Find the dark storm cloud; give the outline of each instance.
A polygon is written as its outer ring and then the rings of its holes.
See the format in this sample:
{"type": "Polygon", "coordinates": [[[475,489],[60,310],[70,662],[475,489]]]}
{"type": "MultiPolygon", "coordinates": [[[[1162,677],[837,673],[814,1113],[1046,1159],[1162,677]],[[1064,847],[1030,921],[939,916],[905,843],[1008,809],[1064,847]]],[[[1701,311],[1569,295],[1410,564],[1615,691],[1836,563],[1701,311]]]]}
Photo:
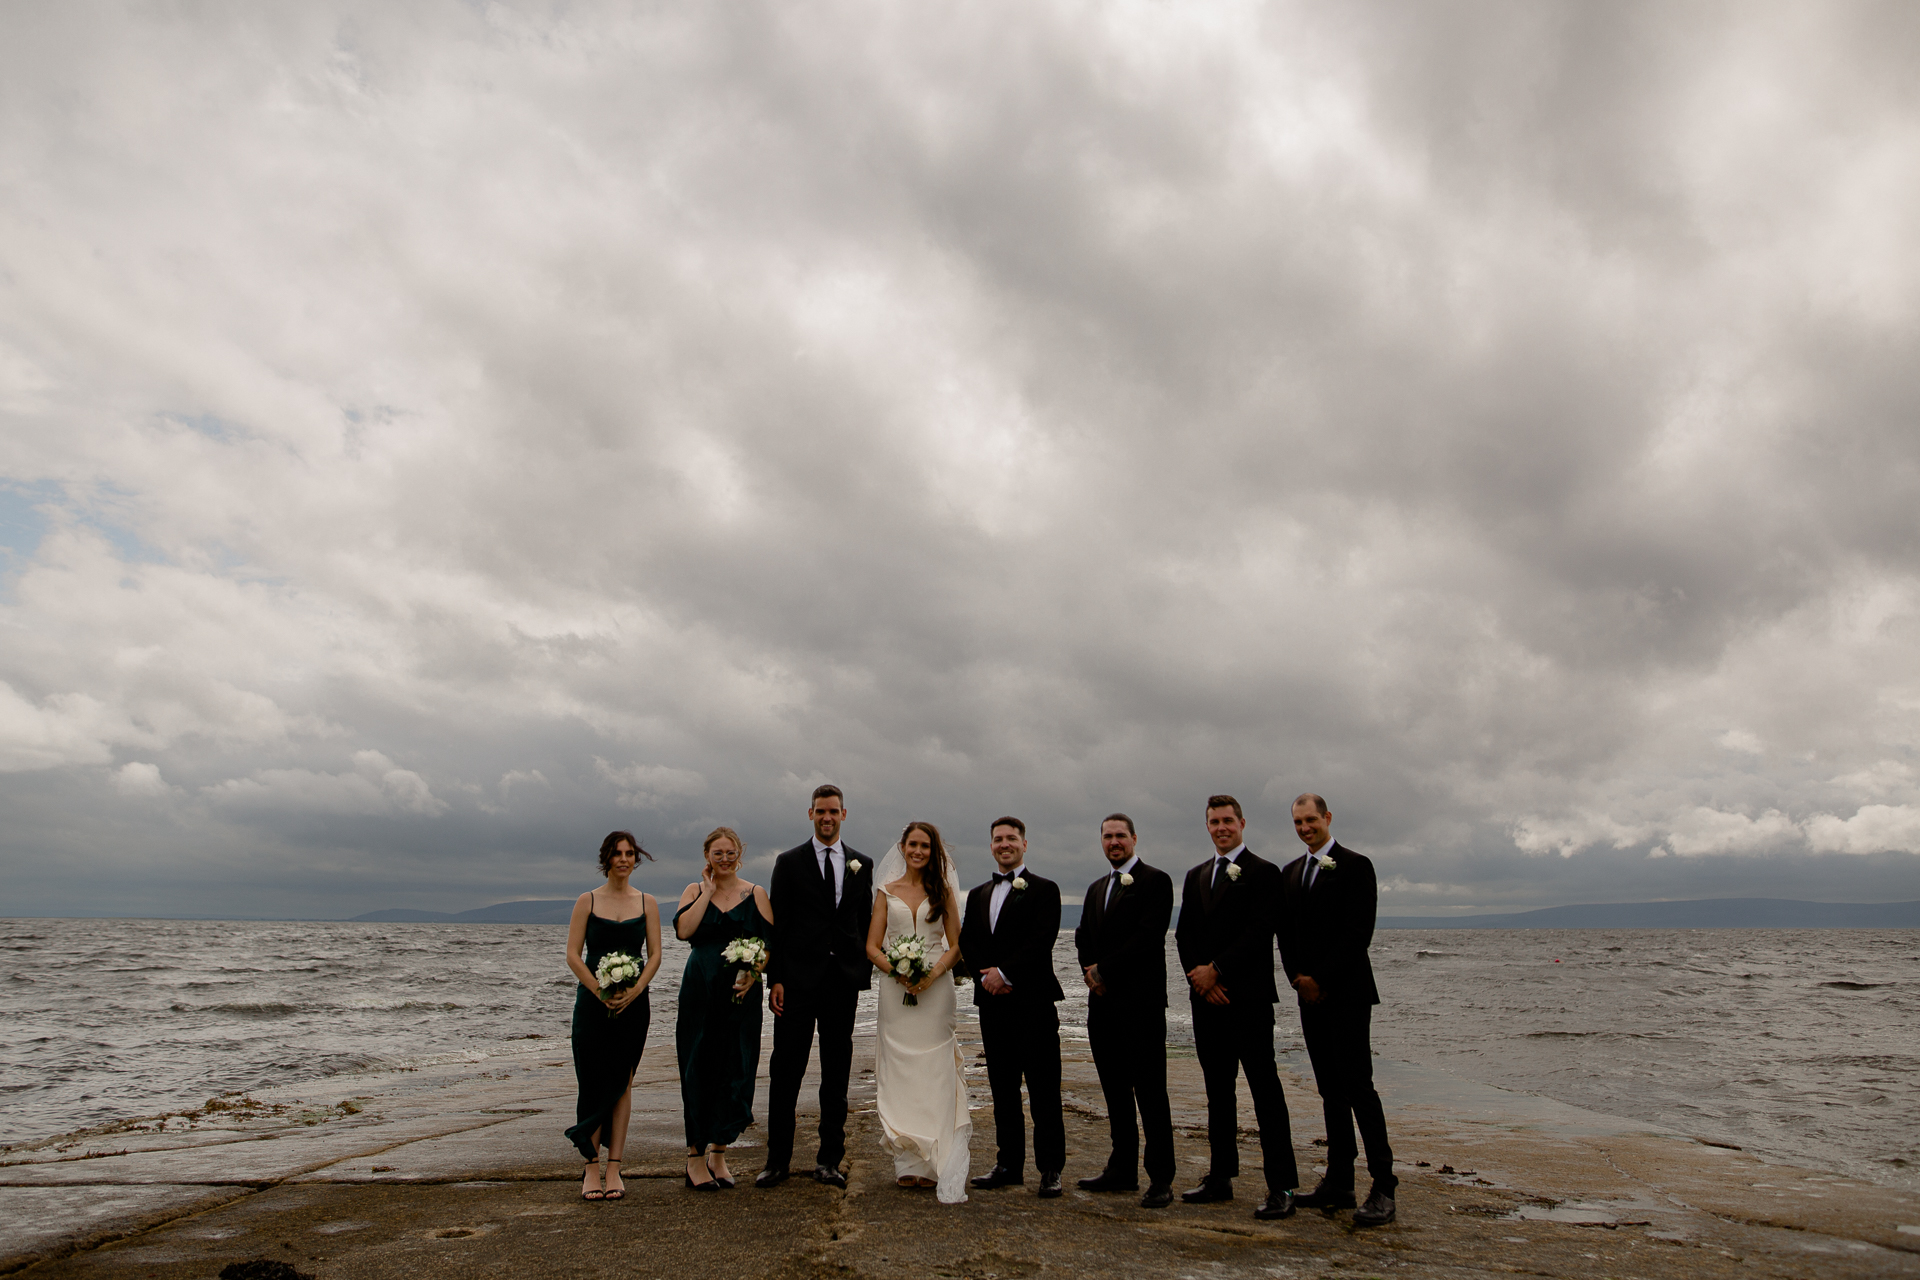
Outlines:
{"type": "Polygon", "coordinates": [[[1264,847],[1287,849],[1286,803],[1309,786],[1334,797],[1340,835],[1380,855],[1404,909],[1727,892],[1909,897],[1920,828],[1915,622],[1914,241],[1920,120],[1903,72],[1916,32],[1901,10],[1574,8],[973,8],[940,15],[741,6],[695,11],[335,7],[218,26],[84,7],[9,18],[0,161],[21,178],[0,215],[0,467],[45,527],[11,562],[0,727],[18,910],[222,909],[313,914],[575,892],[601,831],[631,824],[667,856],[653,888],[675,889],[708,825],[732,822],[759,857],[801,837],[806,790],[824,776],[848,786],[856,842],[879,852],[908,815],[939,820],[978,872],[985,820],[1012,809],[1034,826],[1036,853],[1091,879],[1097,818],[1125,806],[1163,863],[1196,857],[1199,799],[1224,787],[1248,800],[1264,847]]]}

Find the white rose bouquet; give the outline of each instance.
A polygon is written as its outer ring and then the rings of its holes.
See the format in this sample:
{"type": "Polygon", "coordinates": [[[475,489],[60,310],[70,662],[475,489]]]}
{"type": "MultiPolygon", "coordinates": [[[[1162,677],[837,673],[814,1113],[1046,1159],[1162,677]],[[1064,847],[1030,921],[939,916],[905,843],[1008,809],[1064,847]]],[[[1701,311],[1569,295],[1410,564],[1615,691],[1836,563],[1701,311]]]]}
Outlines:
{"type": "MultiPolygon", "coordinates": [[[[600,997],[603,1001],[635,984],[641,974],[641,964],[625,952],[609,952],[601,958],[595,972],[600,997]]],[[[608,1018],[617,1017],[620,1011],[608,1010],[608,1018]]]]}
{"type": "MultiPolygon", "coordinates": [[[[905,979],[908,985],[914,985],[931,972],[932,962],[928,957],[925,941],[916,935],[903,933],[886,946],[883,953],[889,961],[893,973],[905,979]]],[[[910,990],[905,996],[903,1003],[908,1006],[918,1006],[917,996],[910,990]]]]}
{"type": "Polygon", "coordinates": [[[732,996],[733,1003],[741,1003],[767,963],[768,953],[765,941],[757,936],[745,936],[733,939],[722,950],[722,958],[753,975],[746,988],[735,991],[732,996]]]}

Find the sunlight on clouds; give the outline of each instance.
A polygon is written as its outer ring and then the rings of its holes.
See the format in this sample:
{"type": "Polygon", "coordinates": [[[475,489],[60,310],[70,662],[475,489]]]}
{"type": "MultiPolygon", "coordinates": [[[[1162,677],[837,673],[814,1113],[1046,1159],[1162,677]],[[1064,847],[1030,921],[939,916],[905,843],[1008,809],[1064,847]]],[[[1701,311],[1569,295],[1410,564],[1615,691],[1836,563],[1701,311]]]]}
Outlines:
{"type": "Polygon", "coordinates": [[[1868,854],[1886,851],[1920,853],[1920,805],[1893,805],[1875,804],[1861,807],[1851,818],[1843,819],[1833,815],[1818,815],[1807,823],[1807,838],[1817,851],[1848,854],[1868,854]]]}

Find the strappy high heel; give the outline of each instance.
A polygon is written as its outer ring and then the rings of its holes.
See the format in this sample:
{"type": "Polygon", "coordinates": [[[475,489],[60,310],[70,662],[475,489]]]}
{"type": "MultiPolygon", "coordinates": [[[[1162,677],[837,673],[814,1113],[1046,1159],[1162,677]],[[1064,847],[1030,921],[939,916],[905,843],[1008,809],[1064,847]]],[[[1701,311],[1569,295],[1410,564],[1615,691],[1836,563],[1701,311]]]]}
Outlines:
{"type": "Polygon", "coordinates": [[[580,1198],[585,1201],[600,1201],[606,1198],[604,1191],[598,1187],[589,1188],[584,1185],[587,1171],[597,1173],[599,1169],[599,1160],[585,1162],[583,1173],[583,1185],[580,1198]]]}
{"type": "MultiPolygon", "coordinates": [[[[690,1189],[705,1192],[716,1192],[720,1189],[717,1180],[713,1178],[709,1169],[709,1178],[702,1182],[695,1182],[689,1173],[685,1175],[685,1186],[690,1189]]],[[[696,1151],[687,1153],[686,1159],[690,1161],[696,1158],[701,1158],[704,1167],[705,1162],[702,1153],[696,1151]]]]}
{"type": "MultiPolygon", "coordinates": [[[[610,1201],[623,1200],[625,1194],[623,1181],[621,1187],[606,1187],[603,1192],[603,1199],[610,1201]]],[[[613,1166],[621,1164],[622,1160],[609,1157],[607,1162],[608,1168],[608,1178],[621,1176],[613,1170],[613,1166]]]]}
{"type": "Polygon", "coordinates": [[[710,1175],[719,1189],[724,1190],[734,1189],[736,1182],[732,1177],[719,1174],[713,1169],[712,1162],[713,1155],[717,1154],[721,1156],[724,1164],[725,1147],[715,1146],[709,1148],[705,1161],[710,1175]]]}

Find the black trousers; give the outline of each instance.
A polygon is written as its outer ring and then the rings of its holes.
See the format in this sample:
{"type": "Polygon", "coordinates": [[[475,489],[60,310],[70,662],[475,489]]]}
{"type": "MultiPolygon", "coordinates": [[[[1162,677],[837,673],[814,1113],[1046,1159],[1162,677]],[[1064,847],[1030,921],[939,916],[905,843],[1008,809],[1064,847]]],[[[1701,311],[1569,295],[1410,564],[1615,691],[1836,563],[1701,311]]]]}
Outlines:
{"type": "Polygon", "coordinates": [[[796,1131],[796,1111],[801,1084],[811,1052],[817,1023],[820,1040],[819,1135],[816,1163],[837,1168],[845,1155],[845,1127],[848,1108],[847,1096],[852,1057],[852,1040],[858,991],[838,984],[807,988],[785,987],[785,1012],[775,1016],[774,1043],[769,1071],[767,1168],[789,1168],[796,1131]]]}
{"type": "Polygon", "coordinates": [[[1192,1002],[1195,1045],[1204,1080],[1208,1107],[1211,1178],[1238,1177],[1237,1076],[1244,1070],[1254,1104],[1268,1191],[1288,1191],[1299,1185],[1288,1113],[1277,1071],[1274,1043],[1275,1007],[1265,1003],[1214,1005],[1197,999],[1192,1002]]]}
{"type": "Polygon", "coordinates": [[[1170,1185],[1176,1172],[1166,1066],[1166,1019],[1164,1007],[1127,996],[1089,994],[1087,1026],[1090,1044],[1109,1117],[1111,1152],[1105,1169],[1117,1175],[1133,1177],[1139,1157],[1141,1129],[1145,1131],[1144,1169],[1151,1185],[1170,1185]]]}
{"type": "Polygon", "coordinates": [[[1397,1183],[1381,1102],[1373,1084],[1370,1041],[1370,1004],[1306,1005],[1300,1006],[1303,1033],[1323,1107],[1328,1144],[1327,1179],[1330,1185],[1351,1190],[1354,1183],[1353,1167],[1357,1154],[1354,1131],[1357,1125],[1365,1149],[1367,1168],[1375,1186],[1391,1194],[1397,1183]]]}
{"type": "Polygon", "coordinates": [[[1065,1160],[1065,1140],[1061,1092],[1061,1057],[1057,1009],[1052,1002],[1015,1002],[1015,996],[989,997],[977,1007],[994,1107],[998,1165],[1013,1171],[1025,1169],[1025,1124],[1021,1111],[1021,1085],[1024,1076],[1033,1125],[1035,1166],[1042,1173],[1063,1171],[1065,1160]]]}

